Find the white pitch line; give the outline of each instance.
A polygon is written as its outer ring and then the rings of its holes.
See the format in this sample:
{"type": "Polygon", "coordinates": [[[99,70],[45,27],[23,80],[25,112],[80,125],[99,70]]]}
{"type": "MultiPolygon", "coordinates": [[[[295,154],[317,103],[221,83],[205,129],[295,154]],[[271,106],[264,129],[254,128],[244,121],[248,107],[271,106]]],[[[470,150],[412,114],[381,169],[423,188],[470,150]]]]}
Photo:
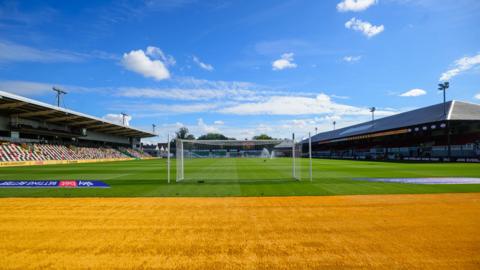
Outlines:
{"type": "Polygon", "coordinates": [[[480,178],[454,177],[441,177],[437,178],[356,178],[353,180],[361,180],[375,182],[400,183],[419,184],[480,184],[480,178]]]}

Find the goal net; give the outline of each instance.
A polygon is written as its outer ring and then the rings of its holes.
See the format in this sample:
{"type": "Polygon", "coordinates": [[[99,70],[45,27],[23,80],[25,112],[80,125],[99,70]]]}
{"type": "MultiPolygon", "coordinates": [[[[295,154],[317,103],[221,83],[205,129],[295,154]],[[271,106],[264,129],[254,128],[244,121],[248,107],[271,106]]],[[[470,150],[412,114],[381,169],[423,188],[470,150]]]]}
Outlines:
{"type": "Polygon", "coordinates": [[[302,149],[301,145],[292,140],[188,140],[176,139],[176,181],[215,182],[250,182],[273,181],[284,181],[301,180],[301,165],[302,149]]]}

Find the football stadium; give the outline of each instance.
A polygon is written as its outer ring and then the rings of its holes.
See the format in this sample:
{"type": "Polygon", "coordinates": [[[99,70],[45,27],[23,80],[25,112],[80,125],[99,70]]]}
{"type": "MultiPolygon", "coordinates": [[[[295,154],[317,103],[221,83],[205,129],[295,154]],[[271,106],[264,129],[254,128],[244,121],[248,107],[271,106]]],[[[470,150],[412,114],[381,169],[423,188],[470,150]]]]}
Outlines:
{"type": "Polygon", "coordinates": [[[366,0],[306,1],[230,1],[137,0],[94,2],[0,2],[0,203],[0,269],[480,269],[480,95],[478,91],[480,63],[476,24],[480,5],[472,0],[445,1],[440,8],[431,1],[383,1],[366,0]],[[452,36],[446,43],[440,30],[452,36]]]}
{"type": "Polygon", "coordinates": [[[141,268],[145,266],[156,268],[241,268],[316,268],[325,266],[358,267],[422,266],[435,268],[444,266],[474,268],[479,264],[475,253],[478,242],[479,208],[476,204],[480,190],[479,136],[480,106],[454,101],[447,103],[448,117],[444,117],[441,104],[315,135],[303,140],[188,140],[176,139],[174,148],[171,142],[165,145],[166,157],[151,156],[142,150],[141,139],[155,134],[1,91],[2,128],[0,196],[5,198],[1,207],[1,229],[5,232],[1,250],[5,267],[141,268]],[[449,253],[441,259],[435,256],[440,251],[449,253]],[[421,248],[423,254],[409,254],[421,248]],[[51,255],[38,255],[45,250],[51,255]],[[105,186],[95,186],[99,180],[105,186]],[[426,230],[422,224],[433,226],[426,230]],[[19,264],[20,253],[24,260],[19,264]],[[11,253],[20,248],[24,251],[11,253]]]}

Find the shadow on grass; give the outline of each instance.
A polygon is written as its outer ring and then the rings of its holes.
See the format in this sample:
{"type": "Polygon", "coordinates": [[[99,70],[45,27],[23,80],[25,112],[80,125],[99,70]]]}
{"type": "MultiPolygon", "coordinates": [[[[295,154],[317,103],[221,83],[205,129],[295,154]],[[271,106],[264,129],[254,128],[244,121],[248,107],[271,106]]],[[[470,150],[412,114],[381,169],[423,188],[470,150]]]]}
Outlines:
{"type": "Polygon", "coordinates": [[[319,179],[314,179],[313,182],[306,180],[295,180],[291,178],[282,178],[278,179],[260,179],[256,180],[248,179],[238,179],[234,180],[230,179],[213,179],[209,180],[195,179],[189,179],[177,182],[173,179],[169,184],[166,179],[152,180],[105,180],[104,182],[112,186],[160,186],[158,185],[167,186],[177,185],[182,186],[193,185],[197,186],[206,185],[243,185],[241,184],[250,185],[272,185],[295,184],[345,184],[372,183],[368,181],[354,181],[350,179],[325,178],[319,179]]]}
{"type": "Polygon", "coordinates": [[[299,183],[303,181],[298,181],[291,178],[280,178],[278,179],[260,179],[256,180],[248,179],[234,179],[236,180],[228,179],[189,179],[174,183],[180,185],[200,185],[204,184],[209,185],[227,185],[250,184],[260,184],[258,185],[269,184],[273,185],[278,184],[286,184],[299,183]]]}

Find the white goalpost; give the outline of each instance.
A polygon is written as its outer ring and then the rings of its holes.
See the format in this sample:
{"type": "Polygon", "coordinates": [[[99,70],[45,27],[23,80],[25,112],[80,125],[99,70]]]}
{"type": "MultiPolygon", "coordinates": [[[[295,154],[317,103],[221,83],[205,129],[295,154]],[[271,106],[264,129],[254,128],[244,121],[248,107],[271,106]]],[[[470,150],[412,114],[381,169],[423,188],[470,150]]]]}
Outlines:
{"type": "Polygon", "coordinates": [[[191,181],[196,181],[200,182],[211,181],[223,182],[228,181],[240,182],[271,181],[285,181],[294,180],[298,181],[306,179],[312,180],[311,143],[305,144],[305,141],[296,142],[295,134],[292,134],[292,139],[276,140],[196,140],[176,139],[173,152],[168,142],[168,158],[167,162],[168,170],[168,184],[172,174],[170,170],[170,158],[172,151],[175,158],[176,172],[174,178],[174,182],[191,181]],[[305,177],[301,179],[303,170],[305,177]],[[306,158],[311,159],[308,164],[306,158]]]}

